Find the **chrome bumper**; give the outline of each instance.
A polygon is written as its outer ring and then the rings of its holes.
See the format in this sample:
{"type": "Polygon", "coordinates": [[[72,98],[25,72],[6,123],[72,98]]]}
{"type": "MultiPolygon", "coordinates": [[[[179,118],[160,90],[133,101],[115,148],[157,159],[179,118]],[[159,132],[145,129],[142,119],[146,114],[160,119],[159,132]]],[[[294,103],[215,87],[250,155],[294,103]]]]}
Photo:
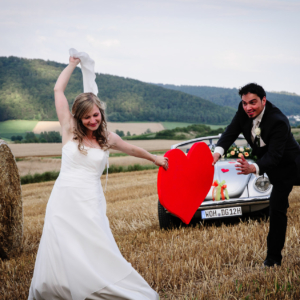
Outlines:
{"type": "Polygon", "coordinates": [[[267,204],[269,203],[270,195],[267,196],[259,197],[252,198],[252,197],[239,198],[226,200],[212,201],[213,200],[203,202],[198,209],[199,210],[208,209],[223,208],[232,207],[237,205],[241,206],[245,206],[263,204],[267,204]]]}
{"type": "MultiPolygon", "coordinates": [[[[199,206],[198,211],[209,209],[213,209],[228,208],[237,206],[247,206],[258,205],[269,204],[270,195],[267,196],[259,197],[252,198],[254,197],[252,197],[238,198],[226,200],[212,201],[213,200],[205,201],[199,206]]],[[[170,213],[167,211],[166,209],[166,213],[170,213]]]]}

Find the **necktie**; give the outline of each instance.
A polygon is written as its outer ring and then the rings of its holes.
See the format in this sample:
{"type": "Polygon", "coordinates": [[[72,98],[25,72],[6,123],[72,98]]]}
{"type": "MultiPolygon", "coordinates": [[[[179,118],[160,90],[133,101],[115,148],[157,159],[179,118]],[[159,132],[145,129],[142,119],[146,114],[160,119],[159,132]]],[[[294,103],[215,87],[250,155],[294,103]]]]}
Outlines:
{"type": "Polygon", "coordinates": [[[253,144],[256,136],[255,131],[255,129],[259,127],[259,123],[261,122],[255,119],[253,122],[253,126],[251,132],[252,134],[251,137],[253,144]]]}

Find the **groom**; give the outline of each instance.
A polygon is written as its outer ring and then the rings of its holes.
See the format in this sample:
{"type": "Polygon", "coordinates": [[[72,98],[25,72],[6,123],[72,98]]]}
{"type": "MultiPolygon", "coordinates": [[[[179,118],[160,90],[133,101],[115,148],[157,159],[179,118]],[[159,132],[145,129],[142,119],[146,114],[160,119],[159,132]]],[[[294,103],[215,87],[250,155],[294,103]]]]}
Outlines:
{"type": "Polygon", "coordinates": [[[244,175],[252,173],[258,176],[266,173],[273,185],[273,189],[270,198],[270,226],[267,241],[267,256],[264,262],[265,266],[273,267],[275,265],[281,266],[282,257],[281,252],[284,246],[287,223],[287,219],[288,197],[294,185],[298,184],[298,180],[300,171],[300,149],[299,145],[295,140],[292,134],[288,119],[279,109],[266,99],[266,93],[262,87],[254,83],[250,83],[240,89],[239,94],[242,100],[234,117],[221,137],[218,142],[213,155],[215,164],[233,143],[241,132],[254,151],[252,153],[258,157],[257,163],[249,164],[243,157],[238,160],[239,164],[235,166],[239,173],[244,175]]]}

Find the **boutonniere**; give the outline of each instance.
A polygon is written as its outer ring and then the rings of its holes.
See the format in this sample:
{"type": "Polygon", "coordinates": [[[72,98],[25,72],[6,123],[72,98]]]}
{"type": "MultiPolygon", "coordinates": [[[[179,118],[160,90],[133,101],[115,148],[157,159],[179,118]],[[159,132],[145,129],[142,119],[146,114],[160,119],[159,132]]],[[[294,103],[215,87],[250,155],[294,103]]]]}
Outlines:
{"type": "Polygon", "coordinates": [[[260,146],[260,139],[261,135],[260,137],[261,133],[261,128],[257,127],[255,130],[255,134],[257,138],[256,140],[256,144],[259,148],[260,146]]]}

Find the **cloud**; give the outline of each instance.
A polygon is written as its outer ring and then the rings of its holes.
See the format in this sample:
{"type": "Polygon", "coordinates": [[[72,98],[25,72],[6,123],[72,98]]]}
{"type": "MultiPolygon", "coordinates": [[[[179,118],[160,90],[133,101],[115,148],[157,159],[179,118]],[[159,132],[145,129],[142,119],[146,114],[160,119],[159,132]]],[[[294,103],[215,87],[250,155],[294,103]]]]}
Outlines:
{"type": "Polygon", "coordinates": [[[42,42],[46,41],[46,37],[44,36],[38,36],[37,38],[37,42],[43,43],[42,42]]]}
{"type": "MultiPolygon", "coordinates": [[[[176,0],[175,3],[182,3],[187,5],[190,4],[194,7],[210,8],[235,9],[241,8],[252,9],[263,9],[276,10],[283,11],[300,10],[300,5],[299,1],[289,0],[209,0],[211,1],[203,0],[176,0]]],[[[174,4],[173,0],[168,4],[174,4]]],[[[164,0],[163,2],[168,3],[168,0],[164,0]]]]}
{"type": "Polygon", "coordinates": [[[71,39],[69,38],[73,39],[76,38],[76,37],[78,34],[79,33],[73,30],[68,30],[58,29],[57,31],[56,29],[55,36],[58,38],[71,39]]]}
{"type": "Polygon", "coordinates": [[[298,56],[293,56],[281,54],[278,54],[274,55],[257,55],[253,57],[260,62],[269,63],[285,64],[296,65],[300,65],[300,57],[298,56]]]}
{"type": "Polygon", "coordinates": [[[12,55],[30,58],[42,58],[66,63],[68,58],[68,49],[72,47],[88,53],[95,60],[97,72],[119,75],[146,81],[183,84],[234,86],[253,80],[265,82],[269,81],[269,89],[295,91],[299,94],[300,58],[297,51],[300,46],[298,37],[300,0],[144,0],[114,0],[110,1],[100,0],[53,0],[49,1],[33,0],[4,0],[0,12],[0,56],[8,56],[12,55]]]}
{"type": "Polygon", "coordinates": [[[107,47],[110,47],[117,46],[121,43],[117,40],[115,39],[111,40],[107,40],[102,42],[102,46],[103,45],[107,47]]]}
{"type": "Polygon", "coordinates": [[[119,40],[115,39],[110,39],[102,41],[90,35],[87,35],[87,41],[93,46],[99,48],[107,47],[108,48],[119,46],[120,43],[119,40]]]}
{"type": "Polygon", "coordinates": [[[217,69],[221,69],[234,71],[247,72],[257,72],[259,71],[255,65],[253,58],[253,57],[246,55],[243,53],[236,52],[234,51],[226,51],[222,52],[216,53],[214,59],[212,63],[217,69]]]}
{"type": "Polygon", "coordinates": [[[300,10],[300,3],[289,0],[290,1],[270,0],[228,0],[225,2],[228,2],[234,4],[238,6],[245,6],[246,8],[261,9],[265,9],[283,11],[289,11],[300,10]]]}

